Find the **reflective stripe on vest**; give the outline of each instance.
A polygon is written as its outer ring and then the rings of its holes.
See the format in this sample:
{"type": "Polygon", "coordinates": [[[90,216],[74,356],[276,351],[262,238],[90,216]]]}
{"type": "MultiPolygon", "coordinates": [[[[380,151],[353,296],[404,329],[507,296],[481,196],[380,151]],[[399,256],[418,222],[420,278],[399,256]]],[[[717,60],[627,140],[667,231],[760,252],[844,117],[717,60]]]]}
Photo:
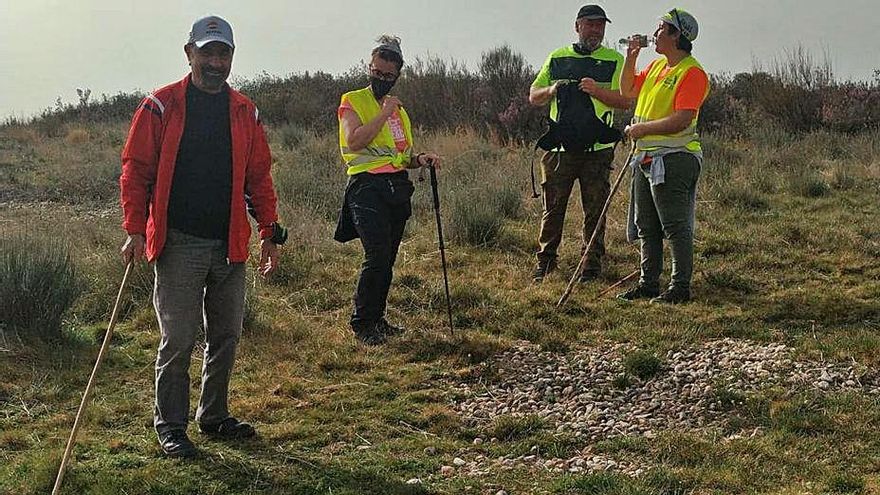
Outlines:
{"type": "MultiPolygon", "coordinates": [[[[659,77],[662,71],[667,68],[667,59],[663,57],[654,62],[640,90],[633,120],[634,123],[653,121],[664,118],[674,113],[674,102],[677,91],[688,70],[695,67],[703,70],[701,66],[692,55],[681,60],[675,67],[671,67],[663,79],[659,77]]],[[[686,129],[674,134],[644,136],[636,141],[636,149],[649,151],[664,147],[684,147],[692,151],[701,151],[699,137],[696,131],[699,111],[686,129]]]]}
{"type": "MultiPolygon", "coordinates": [[[[401,106],[398,110],[407,143],[407,148],[401,152],[397,150],[393,135],[387,122],[383,126],[378,135],[363,149],[355,151],[349,147],[341,124],[341,115],[339,129],[339,146],[344,161],[348,167],[347,174],[352,175],[376,169],[389,164],[400,169],[404,168],[411,160],[412,148],[412,136],[410,120],[405,110],[401,106]]],[[[348,100],[352,108],[358,115],[362,124],[366,124],[381,113],[381,108],[369,87],[363,89],[352,91],[342,96],[342,101],[348,100]]]]}

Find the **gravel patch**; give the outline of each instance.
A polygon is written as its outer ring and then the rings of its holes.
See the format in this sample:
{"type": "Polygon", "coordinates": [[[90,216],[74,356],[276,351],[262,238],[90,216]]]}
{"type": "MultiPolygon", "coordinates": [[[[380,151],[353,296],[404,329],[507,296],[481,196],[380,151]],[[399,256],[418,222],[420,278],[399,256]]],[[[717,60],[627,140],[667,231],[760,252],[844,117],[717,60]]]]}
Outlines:
{"type": "MultiPolygon", "coordinates": [[[[625,370],[624,360],[638,349],[627,343],[558,353],[540,350],[538,346],[525,342],[516,345],[483,365],[498,376],[489,383],[458,383],[453,386],[455,395],[462,398],[452,406],[465,420],[476,426],[488,426],[499,416],[539,416],[560,435],[573,436],[587,444],[620,436],[643,436],[649,438],[663,431],[724,431],[730,416],[730,407],[746,397],[778,386],[792,393],[812,391],[819,394],[851,391],[871,395],[880,395],[880,374],[878,370],[852,362],[824,362],[796,360],[792,349],[782,344],[764,344],[728,338],[706,342],[700,345],[659,356],[661,365],[654,376],[641,379],[625,370]]],[[[542,459],[540,451],[514,458],[487,459],[480,454],[462,466],[474,474],[482,474],[489,467],[511,468],[526,465],[562,472],[613,470],[632,475],[640,475],[643,467],[630,465],[593,452],[589,446],[572,459],[542,459]]],[[[758,435],[761,429],[730,433],[727,438],[758,435]]]]}

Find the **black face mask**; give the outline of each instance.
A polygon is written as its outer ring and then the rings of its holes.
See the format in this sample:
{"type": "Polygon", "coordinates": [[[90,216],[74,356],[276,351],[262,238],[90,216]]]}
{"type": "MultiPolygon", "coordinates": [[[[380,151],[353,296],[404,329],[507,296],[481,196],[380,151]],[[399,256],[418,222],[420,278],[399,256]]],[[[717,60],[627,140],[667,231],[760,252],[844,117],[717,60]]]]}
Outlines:
{"type": "Polygon", "coordinates": [[[396,80],[389,81],[375,77],[370,77],[370,86],[377,100],[381,99],[389,93],[395,84],[396,80]]]}

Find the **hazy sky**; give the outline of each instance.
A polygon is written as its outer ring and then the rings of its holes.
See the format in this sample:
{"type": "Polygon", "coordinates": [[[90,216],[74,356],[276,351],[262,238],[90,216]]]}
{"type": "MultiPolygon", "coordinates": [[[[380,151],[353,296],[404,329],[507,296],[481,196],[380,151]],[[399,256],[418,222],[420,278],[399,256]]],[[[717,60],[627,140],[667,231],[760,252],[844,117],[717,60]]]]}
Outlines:
{"type": "MultiPolygon", "coordinates": [[[[148,90],[179,78],[188,71],[182,47],[193,20],[209,13],[224,16],[233,26],[237,45],[232,74],[249,78],[264,71],[276,75],[317,70],[340,74],[366,57],[378,33],[397,33],[402,39],[405,58],[429,54],[459,60],[474,68],[483,52],[507,42],[534,66],[539,66],[551,50],[574,40],[573,21],[581,2],[554,0],[374,0],[367,2],[332,0],[138,0],[0,0],[0,119],[11,115],[26,116],[52,105],[59,95],[65,102],[76,102],[76,87],[90,88],[94,94],[148,90]]],[[[839,0],[835,2],[812,0],[682,0],[668,3],[645,0],[601,1],[613,23],[607,26],[606,39],[614,40],[634,32],[652,33],[658,16],[675,5],[686,9],[697,18],[701,30],[693,52],[710,73],[750,71],[756,61],[767,65],[800,43],[820,61],[827,53],[838,79],[872,80],[873,69],[880,68],[880,2],[876,0],[839,0]]],[[[643,52],[642,64],[653,54],[643,52]]]]}

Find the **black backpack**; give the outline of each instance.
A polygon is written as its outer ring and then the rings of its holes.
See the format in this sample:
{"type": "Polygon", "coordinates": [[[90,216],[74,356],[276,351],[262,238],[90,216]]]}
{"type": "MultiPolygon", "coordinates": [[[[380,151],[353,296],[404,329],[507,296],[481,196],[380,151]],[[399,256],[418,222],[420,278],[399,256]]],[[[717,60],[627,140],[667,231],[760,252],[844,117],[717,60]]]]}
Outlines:
{"type": "Polygon", "coordinates": [[[560,84],[557,91],[557,105],[558,113],[556,122],[546,117],[548,130],[537,140],[536,147],[548,151],[556,150],[561,146],[567,151],[574,151],[578,152],[591,151],[595,143],[607,144],[619,142],[622,138],[622,133],[604,121],[610,119],[610,111],[605,114],[602,119],[596,116],[595,109],[592,99],[588,94],[580,90],[576,82],[572,81],[565,84],[560,84]]]}

